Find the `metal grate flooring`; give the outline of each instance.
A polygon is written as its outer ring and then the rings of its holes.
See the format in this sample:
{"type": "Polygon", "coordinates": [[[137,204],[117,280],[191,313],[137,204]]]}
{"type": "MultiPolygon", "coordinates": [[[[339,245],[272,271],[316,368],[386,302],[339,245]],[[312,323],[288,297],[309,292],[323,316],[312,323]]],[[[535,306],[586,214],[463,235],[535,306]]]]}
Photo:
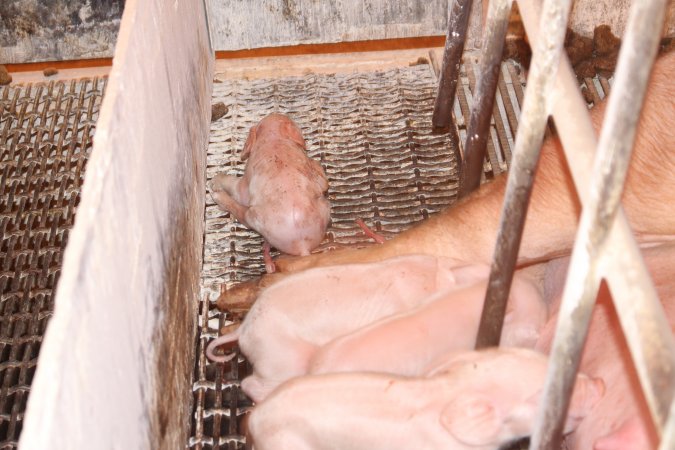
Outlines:
{"type": "Polygon", "coordinates": [[[0,364],[0,449],[15,449],[17,445],[43,334],[53,309],[53,293],[59,277],[63,250],[66,246],[69,229],[73,224],[86,162],[91,149],[94,130],[100,104],[106,84],[106,79],[85,79],[78,81],[20,85],[0,88],[0,364]]]}

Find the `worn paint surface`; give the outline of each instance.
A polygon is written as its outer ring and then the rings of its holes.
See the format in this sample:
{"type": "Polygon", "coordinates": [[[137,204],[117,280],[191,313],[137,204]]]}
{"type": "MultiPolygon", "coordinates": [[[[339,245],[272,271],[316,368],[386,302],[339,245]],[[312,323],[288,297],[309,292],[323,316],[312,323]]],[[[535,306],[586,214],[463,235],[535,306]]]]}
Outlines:
{"type": "Polygon", "coordinates": [[[6,63],[18,63],[39,61],[110,57],[113,52],[125,0],[1,0],[0,5],[0,61],[6,63]]]}
{"type": "Polygon", "coordinates": [[[20,443],[21,449],[112,449],[183,448],[188,437],[201,253],[203,232],[205,155],[208,137],[213,60],[206,31],[202,1],[128,0],[119,36],[114,63],[98,121],[94,148],[89,162],[74,226],[70,235],[56,297],[54,314],[45,335],[20,443]]]}

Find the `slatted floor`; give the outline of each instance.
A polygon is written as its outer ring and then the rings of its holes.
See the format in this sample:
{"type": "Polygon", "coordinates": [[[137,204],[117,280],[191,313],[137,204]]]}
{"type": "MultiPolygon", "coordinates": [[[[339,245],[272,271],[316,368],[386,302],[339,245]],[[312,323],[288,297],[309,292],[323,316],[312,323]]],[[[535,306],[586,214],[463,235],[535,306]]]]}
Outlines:
{"type": "Polygon", "coordinates": [[[44,330],[53,310],[53,295],[59,276],[63,251],[67,243],[68,231],[73,224],[86,163],[91,147],[96,120],[106,83],[106,79],[86,79],[79,81],[0,87],[0,449],[16,449],[44,330]]]}

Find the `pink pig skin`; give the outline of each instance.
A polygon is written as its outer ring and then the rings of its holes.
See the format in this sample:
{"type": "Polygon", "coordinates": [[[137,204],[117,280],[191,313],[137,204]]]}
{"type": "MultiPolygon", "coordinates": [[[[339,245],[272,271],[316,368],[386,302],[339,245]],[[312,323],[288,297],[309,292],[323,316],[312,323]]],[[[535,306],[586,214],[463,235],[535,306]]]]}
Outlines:
{"type": "MultiPolygon", "coordinates": [[[[399,450],[435,450],[496,449],[501,445],[528,435],[535,414],[545,374],[547,361],[545,356],[535,351],[523,349],[493,349],[452,356],[430,376],[410,378],[392,375],[369,373],[348,373],[313,375],[296,378],[284,384],[253,410],[248,423],[254,450],[399,450]]],[[[603,394],[603,383],[579,374],[565,432],[573,430],[603,394]]]]}
{"type": "Polygon", "coordinates": [[[488,274],[488,267],[458,267],[455,260],[422,255],[409,255],[375,263],[346,265],[313,269],[293,275],[265,290],[251,309],[240,327],[235,332],[212,341],[207,349],[207,356],[216,361],[230,359],[214,355],[213,349],[217,346],[239,339],[239,347],[253,365],[253,374],[242,381],[242,389],[256,401],[260,401],[277,385],[289,378],[307,373],[309,360],[318,348],[338,337],[352,332],[384,317],[414,308],[429,301],[435,292],[474,282],[488,274]]]}
{"type": "MultiPolygon", "coordinates": [[[[567,448],[574,450],[630,450],[657,449],[659,441],[647,408],[625,339],[621,333],[618,318],[614,309],[607,286],[603,284],[598,297],[598,302],[592,316],[591,324],[581,363],[580,370],[589,375],[603,379],[607,387],[607,393],[575,432],[567,438],[567,448]]],[[[675,265],[675,244],[671,243],[643,250],[643,255],[672,329],[675,328],[675,279],[672,275],[672,270],[675,265]]],[[[553,299],[553,307],[557,307],[561,297],[565,274],[569,260],[565,259],[550,262],[547,275],[546,295],[553,299]]],[[[537,348],[547,353],[550,349],[557,318],[556,314],[544,328],[537,348]]]]}
{"type": "Polygon", "coordinates": [[[279,114],[269,114],[250,130],[241,158],[248,161],[243,177],[221,174],[213,178],[210,185],[213,198],[220,208],[231,213],[238,221],[260,233],[270,244],[283,252],[293,255],[306,255],[322,241],[330,220],[330,205],[324,194],[328,188],[327,178],[320,164],[306,155],[305,143],[300,130],[289,117],[279,114]]]}
{"type": "MultiPolygon", "coordinates": [[[[440,292],[423,305],[382,319],[345,336],[335,339],[318,350],[309,366],[309,373],[326,373],[356,371],[373,371],[412,376],[420,375],[432,361],[450,352],[472,350],[475,346],[475,342],[488,280],[483,279],[473,284],[440,292]]],[[[525,275],[515,274],[502,333],[501,345],[533,348],[548,317],[547,307],[535,285],[525,275]]]]}

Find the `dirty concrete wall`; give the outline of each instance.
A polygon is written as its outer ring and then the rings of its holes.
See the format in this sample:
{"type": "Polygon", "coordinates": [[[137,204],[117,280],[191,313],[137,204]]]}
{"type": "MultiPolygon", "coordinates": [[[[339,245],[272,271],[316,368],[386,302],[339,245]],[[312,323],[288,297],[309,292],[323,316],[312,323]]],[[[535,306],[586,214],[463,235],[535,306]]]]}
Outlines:
{"type": "MultiPolygon", "coordinates": [[[[292,45],[442,35],[446,33],[448,4],[453,0],[246,0],[207,0],[215,49],[221,51],[292,45]]],[[[0,0],[0,63],[11,63],[108,57],[112,56],[124,0],[0,0]]],[[[631,0],[575,0],[569,25],[579,34],[590,37],[598,24],[609,24],[615,35],[622,36],[631,0]]],[[[482,7],[475,7],[467,47],[476,49],[479,45],[482,7]]],[[[665,34],[675,36],[675,1],[669,3],[669,18],[665,34]]],[[[484,0],[474,0],[478,5],[484,0]]]]}
{"type": "Polygon", "coordinates": [[[113,52],[125,0],[0,0],[0,63],[18,63],[44,61],[111,57],[113,52]]]}
{"type": "Polygon", "coordinates": [[[259,0],[251,2],[243,9],[239,0],[210,0],[209,5],[214,45],[217,50],[228,50],[287,45],[410,37],[421,36],[444,35],[446,31],[448,0],[366,0],[362,1],[346,0],[325,1],[319,0],[259,0]]]}
{"type": "MultiPolygon", "coordinates": [[[[212,33],[216,50],[232,50],[275,46],[439,35],[446,35],[448,5],[453,0],[358,0],[337,0],[333,1],[313,0],[257,0],[249,2],[246,8],[241,8],[241,0],[209,0],[212,33]]],[[[596,25],[609,24],[616,35],[622,36],[631,0],[575,0],[569,26],[583,36],[591,37],[596,25]]],[[[670,2],[667,31],[669,35],[675,34],[675,2],[670,2]]],[[[474,30],[470,32],[469,48],[476,48],[479,35],[474,30]]],[[[481,7],[474,7],[472,12],[474,23],[480,23],[481,7]]],[[[484,0],[476,0],[479,4],[484,0]]]]}
{"type": "MultiPolygon", "coordinates": [[[[613,33],[619,37],[623,36],[631,3],[638,0],[576,0],[573,4],[570,14],[570,27],[582,36],[592,37],[595,27],[602,24],[609,25],[613,33]]],[[[671,37],[675,35],[675,1],[670,0],[667,7],[664,31],[663,35],[671,37]]]]}

